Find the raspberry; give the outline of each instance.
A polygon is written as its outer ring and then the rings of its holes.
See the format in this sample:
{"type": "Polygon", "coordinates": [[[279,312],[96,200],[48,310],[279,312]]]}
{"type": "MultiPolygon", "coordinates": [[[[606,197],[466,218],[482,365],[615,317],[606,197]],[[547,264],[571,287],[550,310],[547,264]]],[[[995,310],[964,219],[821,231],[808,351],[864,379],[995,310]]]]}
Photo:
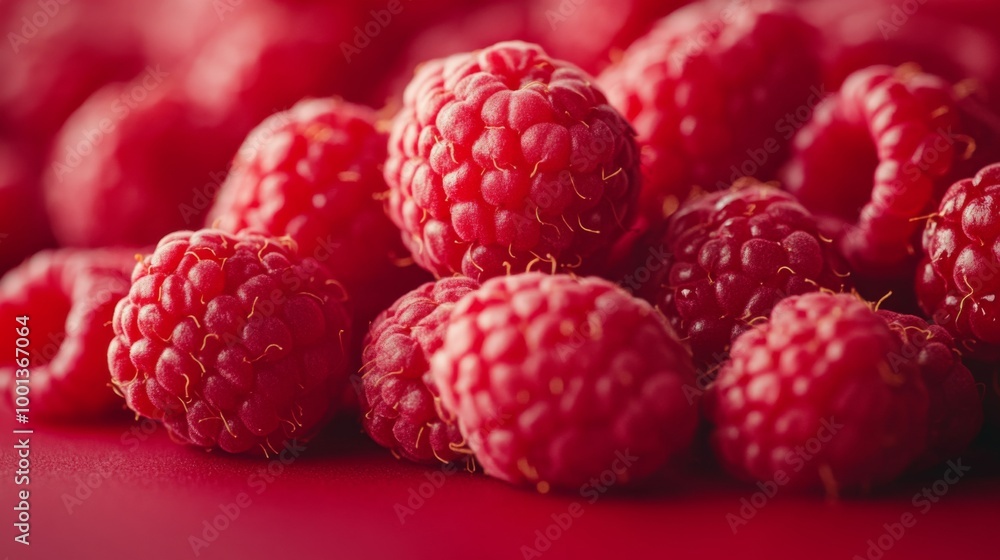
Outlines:
{"type": "Polygon", "coordinates": [[[925,313],[954,336],[964,355],[988,361],[1000,361],[1000,280],[997,273],[1000,268],[1000,194],[1000,164],[984,167],[974,178],[957,182],[945,194],[936,213],[928,220],[923,233],[924,256],[916,274],[916,289],[920,304],[925,313]]]}
{"type": "Polygon", "coordinates": [[[356,38],[371,39],[368,35],[352,28],[359,22],[359,8],[352,2],[330,2],[323,0],[296,0],[276,2],[270,0],[262,2],[243,2],[239,5],[212,5],[213,15],[224,18],[221,26],[191,55],[187,65],[181,68],[178,81],[193,104],[211,115],[225,114],[231,119],[229,125],[243,134],[280,109],[289,107],[305,96],[327,96],[335,93],[352,98],[372,80],[359,65],[349,66],[354,60],[356,38]]]}
{"type": "Polygon", "coordinates": [[[849,0],[838,2],[823,0],[808,0],[800,3],[801,12],[825,34],[824,67],[828,83],[836,87],[852,72],[876,64],[892,64],[917,63],[926,71],[956,82],[970,78],[989,97],[995,113],[1000,107],[1000,36],[996,33],[994,22],[1000,20],[1000,6],[996,3],[977,0],[920,1],[920,6],[904,5],[897,0],[849,0]]]}
{"type": "Polygon", "coordinates": [[[930,398],[929,409],[929,435],[927,449],[917,462],[918,467],[930,467],[957,456],[969,446],[978,434],[983,423],[983,406],[973,375],[960,359],[960,354],[951,335],[943,328],[937,325],[930,325],[920,317],[881,310],[877,313],[886,321],[902,342],[902,354],[895,360],[915,360],[930,398]]]}
{"type": "Polygon", "coordinates": [[[135,84],[113,84],[95,93],[67,122],[56,140],[43,186],[46,203],[58,241],[63,245],[86,247],[153,244],[169,232],[201,224],[238,141],[233,132],[203,125],[189,103],[178,95],[162,74],[146,74],[149,90],[143,89],[143,79],[138,79],[135,84]]]}
{"type": "Polygon", "coordinates": [[[915,361],[894,359],[903,355],[901,343],[884,320],[854,296],[816,293],[788,298],[775,306],[768,323],[747,332],[734,341],[730,360],[721,368],[718,378],[705,395],[706,414],[714,426],[711,438],[719,460],[733,475],[746,480],[771,481],[797,489],[825,488],[828,494],[836,495],[839,490],[863,489],[890,481],[903,472],[924,450],[928,432],[928,396],[915,361]]]}
{"type": "Polygon", "coordinates": [[[141,71],[146,63],[141,52],[140,38],[122,15],[134,3],[117,0],[92,0],[85,4],[60,3],[55,14],[48,13],[54,8],[45,1],[45,7],[36,0],[13,0],[0,7],[0,28],[4,29],[9,48],[0,51],[0,75],[0,129],[15,136],[23,143],[30,143],[44,149],[71,113],[95,91],[109,83],[130,79],[141,71]],[[39,25],[43,16],[45,24],[39,25]]]}
{"type": "Polygon", "coordinates": [[[619,482],[636,482],[654,472],[692,443],[698,414],[685,395],[685,388],[695,386],[694,372],[687,351],[652,307],[602,279],[531,273],[492,279],[459,301],[453,309],[443,345],[431,358],[431,375],[445,412],[455,418],[465,439],[486,473],[513,483],[529,483],[543,493],[551,487],[576,490],[597,474],[613,468],[619,482]]]}
{"type": "Polygon", "coordinates": [[[674,211],[696,185],[707,191],[724,189],[744,175],[769,180],[786,157],[787,145],[796,124],[796,111],[816,100],[819,77],[815,31],[794,13],[767,5],[733,7],[731,2],[702,2],[681,9],[659,21],[650,32],[629,46],[620,62],[603,73],[598,82],[606,88],[610,102],[636,127],[643,156],[643,212],[655,223],[674,211]]]}
{"type": "Polygon", "coordinates": [[[943,189],[942,180],[965,150],[967,141],[957,129],[960,121],[951,86],[939,78],[904,68],[876,66],[852,74],[836,94],[823,100],[817,107],[811,120],[794,138],[794,157],[782,174],[785,187],[799,198],[805,206],[829,221],[828,235],[835,238],[839,248],[854,268],[874,277],[898,276],[901,270],[912,270],[919,222],[913,219],[925,214],[943,189]]]}
{"type": "MultiPolygon", "coordinates": [[[[110,326],[115,304],[129,289],[129,272],[134,264],[133,253],[122,251],[61,249],[38,253],[0,279],[0,317],[12,332],[24,329],[16,335],[29,341],[24,355],[11,355],[0,363],[0,391],[5,405],[15,409],[15,383],[24,375],[17,375],[18,369],[30,369],[30,407],[32,420],[77,422],[96,418],[115,410],[120,402],[109,387],[106,349],[113,336],[110,326]],[[28,364],[15,362],[22,358],[29,360],[28,364]]],[[[16,341],[5,337],[13,349],[16,341]]]]}
{"type": "Polygon", "coordinates": [[[638,154],[629,124],[607,102],[582,71],[565,62],[550,59],[538,46],[520,42],[505,42],[477,51],[423,64],[404,93],[404,107],[394,120],[385,175],[390,186],[389,211],[418,264],[440,276],[461,273],[477,280],[536,268],[557,271],[599,262],[598,253],[610,247],[630,223],[638,193],[638,154]]]}
{"type": "Polygon", "coordinates": [[[232,233],[248,227],[275,236],[289,235],[297,242],[301,253],[323,262],[335,263],[338,274],[358,308],[364,309],[365,323],[408,289],[418,285],[423,273],[415,266],[404,268],[397,265],[410,257],[402,245],[398,230],[387,218],[377,198],[388,190],[381,172],[386,150],[386,136],[376,130],[376,116],[373,110],[331,98],[304,100],[288,111],[275,114],[264,121],[246,139],[207,219],[212,226],[232,233]]]}
{"type": "Polygon", "coordinates": [[[332,401],[341,395],[348,382],[346,347],[349,342],[350,315],[341,302],[343,294],[326,269],[312,258],[299,256],[293,242],[247,231],[232,235],[216,230],[174,232],[162,239],[151,256],[134,267],[130,292],[115,308],[113,324],[115,337],[107,351],[113,382],[125,396],[128,406],[141,416],[162,421],[175,440],[210,449],[216,447],[232,453],[249,452],[267,455],[280,449],[286,440],[307,441],[332,412],[332,401]]]}
{"type": "Polygon", "coordinates": [[[640,247],[656,247],[667,256],[642,293],[662,311],[681,336],[686,338],[692,349],[697,366],[710,368],[723,360],[732,340],[750,328],[753,323],[766,317],[777,302],[786,297],[819,290],[839,292],[845,289],[848,273],[828,242],[819,232],[816,219],[788,193],[759,183],[742,182],[732,189],[691,199],[672,216],[663,232],[654,231],[640,247]]]}
{"type": "Polygon", "coordinates": [[[450,312],[459,299],[479,287],[476,281],[462,277],[452,277],[425,284],[406,294],[376,318],[365,340],[363,359],[365,365],[360,390],[364,428],[377,443],[410,460],[423,463],[450,462],[462,457],[464,442],[455,423],[445,423],[439,415],[435,397],[430,388],[429,360],[432,354],[441,347],[450,312]]]}

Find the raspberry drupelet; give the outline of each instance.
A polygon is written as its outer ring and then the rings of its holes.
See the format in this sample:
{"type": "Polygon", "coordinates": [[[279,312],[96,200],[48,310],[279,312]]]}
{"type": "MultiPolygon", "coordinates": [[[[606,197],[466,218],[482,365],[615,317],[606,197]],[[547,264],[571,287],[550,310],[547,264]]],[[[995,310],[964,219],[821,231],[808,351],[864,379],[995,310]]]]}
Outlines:
{"type": "Polygon", "coordinates": [[[815,293],[785,299],[775,307],[768,322],[736,338],[730,357],[703,400],[708,420],[713,424],[712,443],[720,463],[736,476],[745,480],[774,481],[793,489],[824,489],[832,496],[843,490],[863,490],[889,482],[905,471],[926,448],[928,429],[928,395],[916,360],[902,359],[902,343],[886,322],[864,302],[852,295],[815,293]]]}
{"type": "Polygon", "coordinates": [[[584,72],[571,64],[548,57],[539,46],[521,42],[503,42],[479,51],[427,62],[419,68],[405,91],[402,109],[394,119],[384,175],[390,187],[389,212],[418,264],[441,277],[459,273],[478,280],[530,270],[579,271],[600,267],[601,256],[628,228],[634,214],[639,188],[638,152],[631,127],[610,105],[584,72]]]}
{"type": "Polygon", "coordinates": [[[360,395],[363,425],[368,434],[379,444],[389,449],[396,455],[416,462],[431,463],[456,461],[469,453],[455,424],[446,422],[441,418],[429,376],[430,358],[442,345],[451,310],[459,299],[479,286],[476,281],[462,277],[448,277],[422,286],[406,294],[375,319],[365,340],[360,395]]]}
{"type": "Polygon", "coordinates": [[[1000,361],[1000,218],[1000,163],[984,167],[975,177],[958,181],[946,193],[935,213],[927,220],[922,239],[924,255],[916,274],[916,290],[920,304],[926,314],[954,336],[963,355],[986,361],[1000,361]]]}
{"type": "Polygon", "coordinates": [[[331,414],[349,382],[347,367],[351,316],[343,304],[344,291],[325,268],[312,258],[300,257],[293,241],[246,231],[234,234],[209,229],[172,233],[161,240],[153,253],[135,266],[130,292],[116,306],[113,323],[115,336],[109,348],[108,357],[113,382],[136,414],[163,422],[174,440],[209,449],[217,448],[234,453],[247,452],[267,456],[280,450],[288,440],[307,441],[331,414]]]}
{"type": "Polygon", "coordinates": [[[644,288],[644,294],[667,318],[692,349],[696,365],[709,371],[725,358],[732,340],[768,315],[775,304],[786,297],[820,290],[838,292],[849,289],[849,272],[827,239],[820,232],[816,219],[788,193],[764,184],[744,180],[727,190],[690,199],[672,216],[664,228],[653,230],[641,246],[662,250],[666,260],[644,288]]]}
{"type": "Polygon", "coordinates": [[[375,110],[333,98],[304,99],[289,110],[273,114],[250,133],[237,154],[230,173],[209,213],[206,224],[230,232],[251,228],[279,237],[287,234],[297,242],[301,255],[313,257],[332,268],[348,290],[354,309],[364,325],[406,291],[420,285],[427,275],[413,263],[408,251],[402,244],[398,230],[384,213],[382,199],[388,189],[382,176],[382,166],[385,160],[387,135],[379,130],[375,110]]]}
{"type": "Polygon", "coordinates": [[[487,474],[515,484],[531,485],[543,493],[552,488],[575,490],[607,469],[614,468],[620,483],[636,483],[682,454],[693,440],[698,414],[684,391],[697,383],[689,355],[665,321],[651,306],[603,279],[529,273],[491,279],[461,299],[452,311],[443,346],[432,356],[431,375],[447,419],[456,421],[466,442],[487,474]]]}
{"type": "Polygon", "coordinates": [[[838,92],[820,102],[810,122],[796,134],[792,159],[782,172],[782,185],[824,220],[826,234],[836,240],[839,249],[854,268],[873,278],[898,277],[902,270],[909,276],[918,258],[920,218],[931,211],[947,187],[948,172],[975,148],[975,142],[964,133],[952,86],[940,78],[919,71],[912,67],[875,66],[852,73],[838,92]]]}
{"type": "Polygon", "coordinates": [[[652,30],[628,47],[619,62],[602,73],[597,83],[606,89],[609,101],[635,126],[642,153],[642,215],[654,225],[675,210],[692,191],[721,191],[744,176],[770,181],[789,154],[791,139],[798,122],[797,112],[822,98],[817,32],[791,9],[768,2],[699,2],[682,8],[655,23],[652,30]]]}

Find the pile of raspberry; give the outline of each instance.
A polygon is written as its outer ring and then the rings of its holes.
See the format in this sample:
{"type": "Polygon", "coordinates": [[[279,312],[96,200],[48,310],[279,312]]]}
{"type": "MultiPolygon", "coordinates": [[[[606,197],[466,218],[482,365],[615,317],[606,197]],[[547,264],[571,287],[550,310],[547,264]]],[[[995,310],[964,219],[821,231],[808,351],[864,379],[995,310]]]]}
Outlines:
{"type": "MultiPolygon", "coordinates": [[[[546,30],[522,17],[528,3],[464,11],[443,0],[455,19],[411,18],[385,31],[401,35],[330,67],[323,43],[291,38],[249,7],[229,31],[205,39],[205,54],[106,129],[77,163],[47,166],[41,196],[32,193],[30,167],[0,125],[0,156],[18,163],[0,176],[0,194],[37,214],[43,198],[56,240],[70,248],[10,251],[0,236],[0,319],[47,343],[36,356],[0,360],[0,405],[16,408],[19,382],[33,370],[33,407],[39,421],[76,424],[126,411],[163,424],[171,439],[195,449],[268,458],[333,426],[317,446],[338,445],[358,427],[388,456],[432,468],[452,463],[537,492],[583,492],[595,477],[618,486],[680,485],[702,449],[733,478],[833,496],[864,493],[963,455],[1000,416],[1000,383],[1000,130],[979,105],[989,65],[938,71],[940,59],[916,48],[913,61],[895,57],[914,37],[856,51],[839,35],[811,24],[836,19],[816,3],[634,2],[581,5],[580,24],[593,38],[546,30]],[[391,98],[363,103],[358,77],[374,68],[391,98]],[[483,21],[524,39],[477,45],[483,21]],[[478,24],[438,44],[426,29],[451,29],[466,19],[478,24]],[[413,75],[386,72],[396,48],[399,66],[421,57],[413,75]],[[226,66],[228,41],[257,45],[226,66]],[[314,92],[293,98],[279,86],[286,81],[314,92]],[[296,52],[309,60],[301,69],[286,63],[296,52]],[[228,158],[214,184],[202,181],[228,158]]],[[[105,108],[133,89],[118,83],[95,91],[58,135],[52,158],[72,156],[81,129],[100,128],[105,108]]],[[[272,8],[290,22],[348,21],[354,9],[303,1],[300,10],[272,8]]],[[[950,46],[944,60],[970,55],[950,46]]]]}

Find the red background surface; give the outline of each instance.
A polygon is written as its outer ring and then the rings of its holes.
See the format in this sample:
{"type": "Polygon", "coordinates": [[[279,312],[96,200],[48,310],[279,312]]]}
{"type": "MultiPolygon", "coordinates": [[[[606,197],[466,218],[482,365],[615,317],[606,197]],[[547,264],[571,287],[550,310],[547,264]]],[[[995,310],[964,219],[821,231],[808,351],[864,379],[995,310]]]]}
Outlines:
{"type": "Polygon", "coordinates": [[[406,503],[435,470],[398,461],[348,427],[324,433],[268,483],[255,472],[269,464],[265,461],[204,452],[172,443],[159,426],[141,441],[126,423],[70,428],[36,427],[31,440],[31,546],[13,544],[14,462],[12,425],[4,421],[0,502],[4,529],[0,557],[53,559],[88,558],[314,558],[519,559],[553,520],[577,501],[584,512],[552,542],[541,558],[844,558],[865,557],[869,539],[876,540],[907,511],[913,514],[917,523],[893,543],[882,559],[982,559],[999,557],[995,529],[1000,527],[1000,461],[995,450],[971,449],[961,460],[972,469],[923,514],[911,501],[914,495],[943,477],[944,467],[900,482],[873,496],[834,501],[780,491],[733,535],[726,515],[738,515],[742,499],[749,500],[757,488],[728,479],[710,467],[691,465],[673,478],[636,491],[611,491],[592,504],[579,495],[541,495],[475,474],[455,472],[401,524],[394,505],[406,503]],[[195,557],[188,537],[203,535],[205,521],[223,513],[219,506],[235,503],[240,492],[246,492],[252,502],[195,557]]]}

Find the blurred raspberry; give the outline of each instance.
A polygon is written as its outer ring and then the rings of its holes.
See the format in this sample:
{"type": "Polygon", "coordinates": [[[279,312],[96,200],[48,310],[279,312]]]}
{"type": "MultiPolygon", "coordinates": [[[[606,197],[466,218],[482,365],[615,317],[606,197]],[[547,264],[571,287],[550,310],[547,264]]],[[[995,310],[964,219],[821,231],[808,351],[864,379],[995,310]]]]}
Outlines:
{"type": "Polygon", "coordinates": [[[342,50],[350,35],[351,24],[358,18],[356,5],[349,2],[326,2],[318,0],[286,0],[279,2],[256,2],[218,10],[222,23],[180,71],[178,81],[185,94],[207,119],[225,116],[230,119],[226,125],[243,135],[271,114],[288,108],[305,96],[324,96],[336,93],[351,98],[368,86],[370,69],[350,65],[342,50]]]}
{"type": "Polygon", "coordinates": [[[63,245],[86,247],[151,244],[167,233],[202,223],[239,141],[234,129],[204,126],[193,113],[190,103],[178,96],[167,77],[154,73],[148,73],[131,83],[110,85],[97,92],[66,122],[53,149],[44,183],[45,200],[57,238],[63,245]]]}
{"type": "Polygon", "coordinates": [[[603,94],[591,85],[589,76],[567,63],[549,58],[537,45],[510,41],[479,51],[428,62],[420,68],[404,94],[404,106],[394,121],[385,173],[390,188],[389,211],[418,264],[440,276],[459,273],[478,279],[533,269],[559,271],[594,265],[631,222],[638,193],[638,154],[629,124],[605,102],[603,94]]]}
{"type": "Polygon", "coordinates": [[[675,210],[695,186],[705,190],[722,190],[745,175],[768,181],[786,157],[787,148],[796,128],[801,125],[799,115],[822,96],[815,31],[796,14],[769,2],[755,3],[703,2],[683,8],[656,23],[652,31],[628,47],[621,60],[602,74],[598,81],[608,92],[608,98],[636,128],[641,149],[644,179],[642,210],[654,224],[675,210]]]}
{"type": "Polygon", "coordinates": [[[525,0],[530,33],[552,56],[570,61],[589,72],[599,72],[611,63],[613,58],[650,29],[653,22],[678,8],[692,2],[690,0],[525,0]]]}
{"type": "Polygon", "coordinates": [[[800,2],[800,10],[825,36],[825,69],[829,86],[836,89],[852,72],[877,64],[899,65],[909,63],[919,64],[926,72],[941,76],[953,82],[971,79],[981,88],[994,113],[1000,112],[1000,35],[996,33],[995,22],[1000,20],[1000,3],[980,0],[921,0],[917,3],[897,0],[844,0],[837,2],[822,0],[807,0],[800,2]]]}
{"type": "Polygon", "coordinates": [[[452,311],[443,346],[431,358],[431,375],[446,413],[455,418],[462,433],[486,473],[515,484],[532,484],[540,493],[552,488],[577,490],[598,474],[612,469],[618,483],[635,483],[648,476],[682,453],[692,441],[697,421],[696,409],[688,402],[683,389],[696,383],[688,353],[662,318],[648,305],[602,279],[528,273],[492,279],[460,300],[452,311]]]}
{"type": "Polygon", "coordinates": [[[61,421],[75,423],[105,416],[120,406],[109,384],[106,348],[114,335],[110,327],[115,305],[129,290],[129,273],[134,265],[134,252],[97,250],[93,251],[63,249],[38,253],[0,279],[0,317],[12,332],[3,336],[11,348],[15,347],[13,336],[20,328],[29,343],[24,356],[12,352],[0,364],[0,393],[5,407],[14,410],[15,387],[18,369],[30,369],[30,419],[50,422],[61,421]],[[20,316],[27,318],[23,323],[17,320],[20,316]],[[23,357],[27,363],[16,363],[23,357]]]}
{"type": "Polygon", "coordinates": [[[742,335],[734,342],[730,358],[705,396],[706,414],[715,427],[711,439],[721,464],[740,479],[772,482],[793,489],[824,488],[829,495],[837,495],[840,490],[864,490],[896,479],[925,449],[928,431],[928,395],[915,360],[896,360],[902,353],[901,342],[882,318],[853,296],[817,293],[788,298],[775,306],[769,322],[742,335]]]}
{"type": "Polygon", "coordinates": [[[139,263],[133,272],[131,289],[115,308],[113,324],[115,336],[107,352],[113,381],[132,410],[145,417],[162,421],[174,439],[208,449],[219,448],[232,453],[249,452],[266,456],[279,451],[287,440],[307,441],[335,411],[334,403],[348,383],[346,350],[350,340],[350,315],[342,303],[344,293],[331,279],[329,271],[312,258],[299,256],[293,241],[272,238],[247,231],[234,235],[208,230],[175,232],[163,238],[151,256],[139,263]]]}
{"type": "Polygon", "coordinates": [[[464,456],[464,441],[456,425],[443,421],[439,415],[436,395],[431,392],[429,366],[430,356],[441,347],[451,310],[459,299],[478,287],[478,283],[468,278],[451,277],[425,284],[403,296],[375,319],[365,341],[363,359],[364,364],[362,382],[359,392],[362,403],[362,422],[366,431],[377,443],[391,450],[395,456],[423,463],[452,462],[464,456]]]}
{"type": "Polygon", "coordinates": [[[906,360],[916,361],[929,396],[929,435],[927,449],[916,463],[917,468],[926,468],[957,457],[971,444],[978,434],[983,423],[983,406],[976,382],[969,370],[961,361],[961,355],[951,335],[943,328],[937,325],[930,325],[920,317],[881,310],[877,312],[899,338],[902,344],[900,356],[890,356],[890,365],[906,360]]]}
{"type": "Polygon", "coordinates": [[[731,189],[694,198],[685,203],[670,219],[665,229],[655,231],[638,246],[644,254],[647,247],[665,254],[664,262],[656,263],[652,278],[641,292],[655,304],[692,348],[696,367],[711,369],[725,358],[732,340],[769,315],[773,306],[785,297],[821,290],[839,292],[849,287],[847,268],[820,232],[815,218],[788,193],[759,183],[739,183],[731,189]]]}
{"type": "Polygon", "coordinates": [[[376,129],[376,113],[369,108],[330,98],[303,100],[289,110],[272,115],[250,133],[237,154],[232,170],[207,218],[208,224],[232,233],[248,227],[279,237],[288,234],[297,242],[301,253],[331,265],[337,272],[337,279],[345,284],[356,309],[364,318],[365,324],[402,294],[420,284],[424,277],[424,272],[413,264],[408,251],[402,244],[398,230],[385,215],[381,199],[389,191],[380,171],[385,160],[387,136],[376,129]]]}
{"type": "Polygon", "coordinates": [[[477,3],[473,10],[463,6],[446,11],[448,18],[429,21],[408,41],[399,45],[399,53],[385,83],[381,85],[376,100],[380,102],[387,98],[394,100],[401,95],[414,70],[424,61],[457,53],[485,48],[495,43],[513,38],[539,43],[551,56],[573,63],[590,73],[597,72],[610,64],[613,57],[648,30],[652,22],[690,0],[591,0],[574,2],[569,0],[512,0],[514,1],[477,3]]]}
{"type": "Polygon", "coordinates": [[[5,139],[0,139],[0,274],[4,273],[38,250],[54,244],[38,188],[31,174],[35,171],[33,159],[5,139]]]}
{"type": "Polygon", "coordinates": [[[1000,163],[983,169],[973,178],[959,181],[948,190],[935,213],[927,221],[923,234],[924,256],[917,270],[916,287],[920,303],[925,313],[954,336],[964,356],[990,361],[1000,361],[1000,227],[1000,163]]]}
{"type": "Polygon", "coordinates": [[[18,135],[19,142],[36,144],[43,149],[71,113],[92,93],[107,83],[129,79],[141,72],[147,62],[141,53],[139,37],[120,12],[122,0],[93,0],[85,2],[13,0],[0,7],[0,29],[4,30],[8,48],[0,49],[0,123],[0,131],[18,135]]]}

